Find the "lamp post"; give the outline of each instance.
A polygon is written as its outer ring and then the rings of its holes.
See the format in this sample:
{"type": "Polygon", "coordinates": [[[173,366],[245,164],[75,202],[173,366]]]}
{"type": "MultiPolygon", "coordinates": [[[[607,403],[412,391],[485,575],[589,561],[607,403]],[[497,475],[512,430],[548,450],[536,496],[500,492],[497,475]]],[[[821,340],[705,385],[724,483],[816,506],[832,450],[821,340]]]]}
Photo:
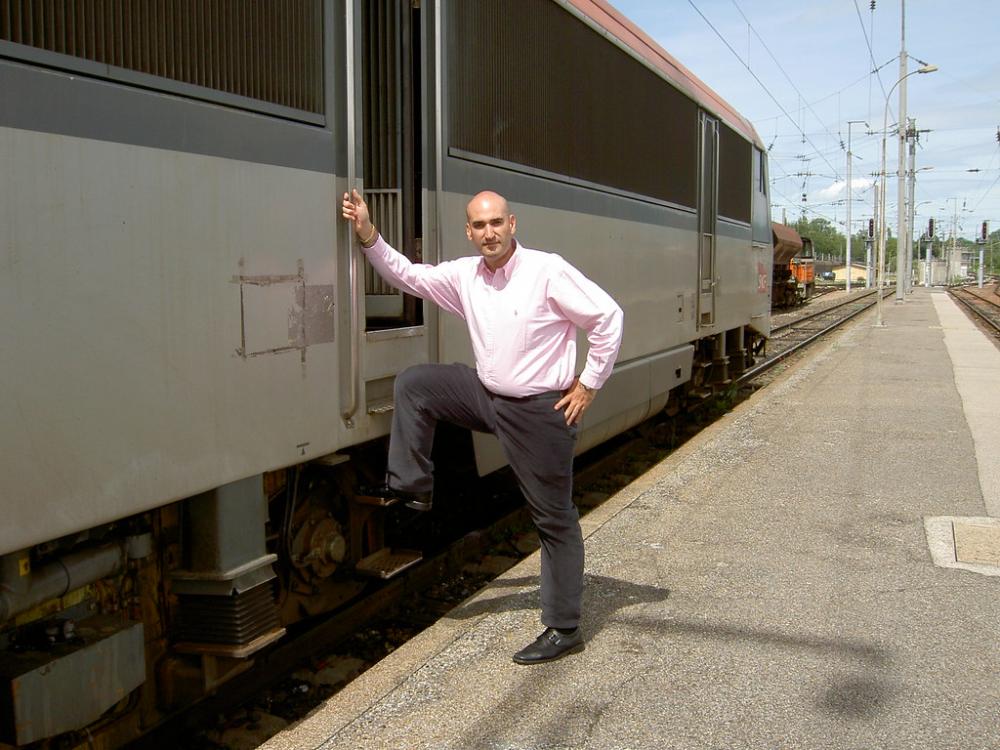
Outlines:
{"type": "MultiPolygon", "coordinates": [[[[876,327],[883,327],[882,292],[887,228],[885,218],[886,162],[886,146],[888,107],[891,94],[900,83],[911,75],[931,73],[939,69],[936,65],[924,65],[919,68],[904,75],[894,83],[887,94],[884,108],[883,125],[881,145],[880,197],[882,222],[879,230],[878,255],[876,274],[877,281],[876,310],[876,327]]],[[[901,205],[898,210],[904,210],[901,205]]]]}

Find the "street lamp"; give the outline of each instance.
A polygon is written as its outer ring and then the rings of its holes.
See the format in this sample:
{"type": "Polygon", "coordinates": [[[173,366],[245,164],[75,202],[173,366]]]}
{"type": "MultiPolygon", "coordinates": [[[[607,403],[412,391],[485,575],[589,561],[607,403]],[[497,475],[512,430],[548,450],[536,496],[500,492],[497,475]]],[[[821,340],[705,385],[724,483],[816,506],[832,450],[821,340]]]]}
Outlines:
{"type": "MultiPolygon", "coordinates": [[[[877,281],[876,310],[876,327],[883,327],[882,300],[882,293],[886,238],[885,202],[886,180],[886,144],[888,107],[891,94],[900,83],[911,75],[931,73],[939,69],[936,65],[924,65],[919,68],[906,74],[897,80],[890,89],[886,96],[884,111],[881,147],[880,198],[881,208],[880,212],[881,222],[879,233],[878,256],[876,274],[877,281]]],[[[901,206],[898,210],[903,210],[901,206]]]]}

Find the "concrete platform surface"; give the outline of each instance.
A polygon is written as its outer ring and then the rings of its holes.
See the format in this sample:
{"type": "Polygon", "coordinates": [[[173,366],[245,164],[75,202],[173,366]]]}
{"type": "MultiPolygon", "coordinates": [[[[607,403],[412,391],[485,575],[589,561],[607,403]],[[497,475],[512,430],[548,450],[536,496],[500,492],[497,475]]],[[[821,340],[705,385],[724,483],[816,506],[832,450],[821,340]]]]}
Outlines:
{"type": "Polygon", "coordinates": [[[531,750],[551,749],[777,748],[1000,748],[1000,579],[987,554],[997,508],[994,493],[1000,452],[991,441],[1000,433],[1000,357],[942,292],[917,289],[904,304],[886,304],[883,329],[867,315],[586,517],[585,651],[549,665],[518,667],[509,656],[539,633],[537,589],[538,555],[533,555],[373,668],[301,722],[267,741],[265,749],[344,748],[531,750]],[[966,554],[987,560],[955,561],[955,522],[966,554]]]}

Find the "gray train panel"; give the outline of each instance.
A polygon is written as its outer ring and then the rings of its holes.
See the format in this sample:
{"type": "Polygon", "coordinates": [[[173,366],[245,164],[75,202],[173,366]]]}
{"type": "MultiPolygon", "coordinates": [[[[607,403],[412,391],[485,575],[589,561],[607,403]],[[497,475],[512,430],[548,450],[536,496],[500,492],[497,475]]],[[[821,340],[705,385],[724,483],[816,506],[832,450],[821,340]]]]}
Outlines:
{"type": "Polygon", "coordinates": [[[0,157],[17,180],[1,199],[0,316],[13,323],[0,331],[0,349],[16,354],[3,357],[3,381],[11,385],[0,405],[0,471],[17,479],[6,499],[8,519],[0,531],[0,551],[6,552],[130,514],[218,485],[334,450],[340,443],[337,395],[338,355],[333,337],[338,298],[333,179],[321,173],[2,127],[0,131],[0,157]]]}

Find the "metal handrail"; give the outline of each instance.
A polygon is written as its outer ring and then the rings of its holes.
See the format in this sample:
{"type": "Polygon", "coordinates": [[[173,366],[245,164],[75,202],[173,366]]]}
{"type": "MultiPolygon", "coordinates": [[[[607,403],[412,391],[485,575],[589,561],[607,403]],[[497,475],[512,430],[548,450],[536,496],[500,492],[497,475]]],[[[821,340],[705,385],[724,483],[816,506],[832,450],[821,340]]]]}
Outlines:
{"type": "MultiPolygon", "coordinates": [[[[358,409],[360,369],[360,339],[358,285],[358,254],[353,228],[348,231],[348,256],[347,273],[349,288],[348,294],[349,314],[349,351],[348,376],[342,383],[342,402],[345,406],[340,413],[348,428],[354,427],[353,419],[358,409]],[[347,392],[343,392],[344,384],[347,392]]],[[[346,100],[346,129],[348,172],[348,190],[358,186],[356,155],[356,117],[355,102],[356,90],[355,79],[357,72],[355,61],[355,29],[354,4],[348,1],[345,5],[346,100]]]]}

